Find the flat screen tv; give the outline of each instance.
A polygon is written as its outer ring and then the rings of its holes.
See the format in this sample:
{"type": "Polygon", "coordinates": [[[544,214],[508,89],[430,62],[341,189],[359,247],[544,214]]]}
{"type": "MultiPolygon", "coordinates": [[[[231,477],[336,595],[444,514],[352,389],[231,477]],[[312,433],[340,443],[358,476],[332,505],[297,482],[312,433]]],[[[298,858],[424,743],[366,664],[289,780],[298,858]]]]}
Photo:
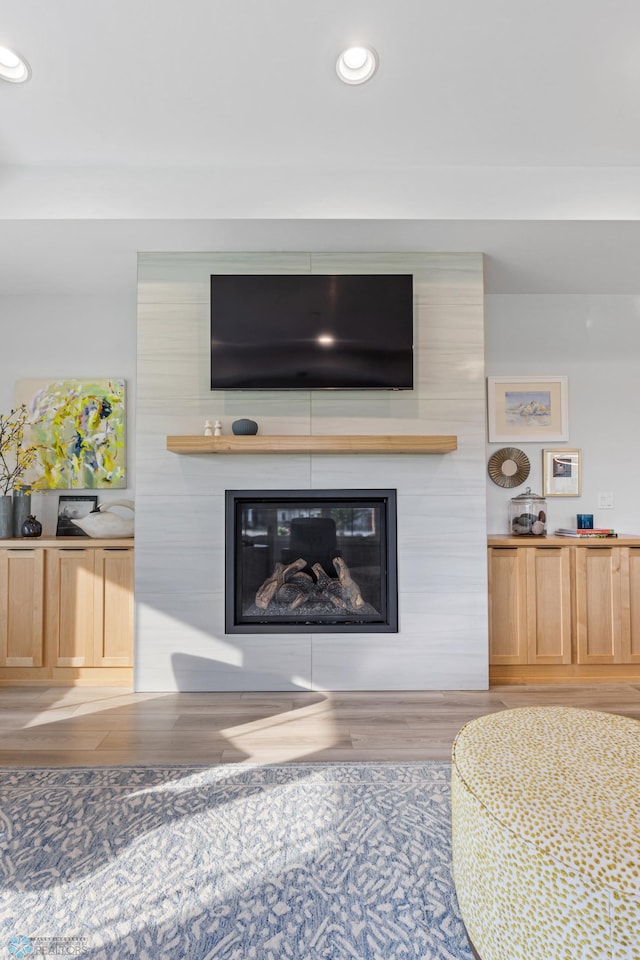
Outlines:
{"type": "Polygon", "coordinates": [[[211,275],[211,390],[346,389],[413,389],[413,276],[401,274],[341,275],[289,274],[285,275],[211,275]]]}

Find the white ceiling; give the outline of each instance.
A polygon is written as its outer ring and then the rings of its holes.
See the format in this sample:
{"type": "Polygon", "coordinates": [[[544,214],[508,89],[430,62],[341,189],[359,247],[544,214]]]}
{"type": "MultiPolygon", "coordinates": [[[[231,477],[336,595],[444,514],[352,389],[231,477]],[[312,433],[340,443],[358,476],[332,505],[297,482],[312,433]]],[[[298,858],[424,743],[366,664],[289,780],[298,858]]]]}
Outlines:
{"type": "Polygon", "coordinates": [[[57,165],[240,165],[259,154],[261,164],[329,165],[428,165],[602,166],[636,164],[640,155],[640,3],[630,0],[303,0],[2,0],[0,30],[5,45],[15,45],[32,64],[33,80],[22,88],[2,85],[2,158],[7,163],[57,165]],[[358,89],[337,81],[334,62],[341,49],[354,42],[371,43],[380,53],[380,69],[372,82],[358,89]]]}
{"type": "Polygon", "coordinates": [[[98,276],[115,283],[128,272],[135,249],[272,248],[332,245],[336,249],[482,249],[488,253],[487,284],[494,292],[637,292],[640,288],[635,254],[640,248],[640,4],[635,0],[318,0],[3,0],[0,10],[0,44],[18,49],[30,62],[34,76],[26,86],[0,83],[0,294],[88,284],[98,276]],[[380,54],[380,69],[372,81],[361,87],[342,86],[334,73],[337,53],[351,43],[370,43],[380,54]]]}

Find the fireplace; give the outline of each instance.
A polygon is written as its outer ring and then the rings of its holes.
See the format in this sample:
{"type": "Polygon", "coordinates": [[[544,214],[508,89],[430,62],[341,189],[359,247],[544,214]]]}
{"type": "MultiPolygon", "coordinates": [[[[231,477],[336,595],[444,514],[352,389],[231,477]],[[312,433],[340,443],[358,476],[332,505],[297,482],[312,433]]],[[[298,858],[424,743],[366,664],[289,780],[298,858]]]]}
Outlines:
{"type": "Polygon", "coordinates": [[[396,491],[373,489],[343,490],[226,490],[226,633],[327,632],[398,632],[397,579],[396,491]]]}

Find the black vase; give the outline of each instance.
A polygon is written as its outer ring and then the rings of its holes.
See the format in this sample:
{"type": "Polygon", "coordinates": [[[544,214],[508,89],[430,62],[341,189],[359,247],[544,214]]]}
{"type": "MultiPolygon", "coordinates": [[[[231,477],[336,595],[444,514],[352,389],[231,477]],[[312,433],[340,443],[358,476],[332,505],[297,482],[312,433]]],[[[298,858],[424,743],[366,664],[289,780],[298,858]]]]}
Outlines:
{"type": "Polygon", "coordinates": [[[258,431],[258,425],[254,420],[244,418],[234,421],[232,424],[232,430],[235,435],[255,435],[258,431]]]}
{"type": "Polygon", "coordinates": [[[35,538],[41,536],[42,532],[42,525],[33,515],[29,515],[23,523],[21,530],[21,536],[25,538],[35,538]]]}

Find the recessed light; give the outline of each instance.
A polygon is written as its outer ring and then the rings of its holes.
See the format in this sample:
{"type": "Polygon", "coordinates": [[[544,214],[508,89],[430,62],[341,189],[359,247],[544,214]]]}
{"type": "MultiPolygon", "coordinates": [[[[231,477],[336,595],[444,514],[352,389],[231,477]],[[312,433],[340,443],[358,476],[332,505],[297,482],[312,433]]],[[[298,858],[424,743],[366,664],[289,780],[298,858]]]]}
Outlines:
{"type": "Polygon", "coordinates": [[[378,58],[376,53],[372,48],[360,47],[351,47],[342,52],[338,58],[336,65],[336,70],[339,78],[344,82],[351,85],[364,83],[372,77],[376,71],[378,64],[378,58]]]}
{"type": "Polygon", "coordinates": [[[15,52],[5,47],[0,46],[0,78],[9,82],[20,83],[26,82],[31,77],[31,70],[26,60],[15,52]]]}

